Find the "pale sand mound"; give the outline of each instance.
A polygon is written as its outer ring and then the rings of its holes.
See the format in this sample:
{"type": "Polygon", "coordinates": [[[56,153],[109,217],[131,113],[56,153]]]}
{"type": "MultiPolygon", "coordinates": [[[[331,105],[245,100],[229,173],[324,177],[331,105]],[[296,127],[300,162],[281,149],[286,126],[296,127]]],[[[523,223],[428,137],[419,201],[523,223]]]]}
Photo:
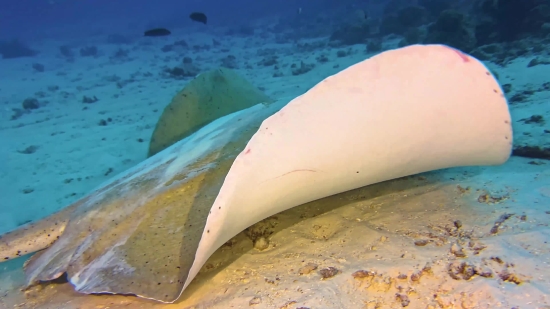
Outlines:
{"type": "Polygon", "coordinates": [[[234,238],[213,255],[176,304],[161,304],[132,297],[104,295],[92,296],[75,293],[70,284],[48,284],[32,288],[25,296],[13,290],[7,295],[7,285],[17,285],[22,279],[20,269],[11,273],[11,282],[3,279],[2,301],[5,308],[174,308],[397,308],[549,308],[550,304],[550,227],[550,184],[546,184],[550,170],[546,165],[533,165],[522,159],[513,159],[502,167],[459,169],[411,177],[376,185],[327,198],[313,209],[310,204],[294,208],[260,222],[234,238]],[[513,214],[499,225],[494,223],[505,214],[513,214]],[[259,248],[269,245],[264,251],[253,249],[252,237],[259,248]],[[511,173],[518,169],[524,170],[520,176],[511,173]],[[37,307],[33,305],[42,302],[49,304],[37,307]]]}

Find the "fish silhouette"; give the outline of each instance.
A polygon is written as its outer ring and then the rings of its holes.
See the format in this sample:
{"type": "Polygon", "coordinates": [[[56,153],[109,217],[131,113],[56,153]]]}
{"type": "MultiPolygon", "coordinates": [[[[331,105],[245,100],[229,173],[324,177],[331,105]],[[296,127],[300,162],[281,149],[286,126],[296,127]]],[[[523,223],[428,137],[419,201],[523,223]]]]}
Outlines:
{"type": "Polygon", "coordinates": [[[204,23],[202,24],[207,24],[207,17],[204,13],[198,12],[194,12],[189,15],[190,19],[194,21],[204,23]]]}
{"type": "Polygon", "coordinates": [[[151,29],[144,32],[144,36],[155,37],[162,36],[166,36],[171,34],[172,33],[168,30],[164,28],[153,28],[155,29],[151,29]]]}

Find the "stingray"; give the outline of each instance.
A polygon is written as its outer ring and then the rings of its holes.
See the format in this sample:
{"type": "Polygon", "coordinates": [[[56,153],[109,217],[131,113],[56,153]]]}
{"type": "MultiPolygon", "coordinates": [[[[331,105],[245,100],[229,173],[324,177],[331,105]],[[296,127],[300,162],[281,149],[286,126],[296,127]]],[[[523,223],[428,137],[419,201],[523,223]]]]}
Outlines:
{"type": "Polygon", "coordinates": [[[328,196],[387,180],[449,167],[504,164],[510,156],[512,144],[511,120],[506,99],[496,79],[480,61],[458,50],[442,45],[414,45],[378,54],[325,79],[305,93],[288,102],[283,100],[257,104],[219,118],[127,171],[117,176],[61,212],[43,220],[6,234],[0,240],[0,254],[9,259],[25,253],[37,251],[25,265],[26,285],[55,279],[65,273],[76,291],[83,293],[130,294],[167,303],[176,301],[214,251],[244,229],[265,218],[290,208],[328,196]]]}

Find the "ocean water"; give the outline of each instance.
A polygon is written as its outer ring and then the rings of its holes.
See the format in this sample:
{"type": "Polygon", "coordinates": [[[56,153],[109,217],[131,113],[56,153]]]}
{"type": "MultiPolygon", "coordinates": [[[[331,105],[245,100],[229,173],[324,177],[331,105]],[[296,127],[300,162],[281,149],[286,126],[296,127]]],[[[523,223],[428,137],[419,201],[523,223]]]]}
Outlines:
{"type": "MultiPolygon", "coordinates": [[[[150,1],[30,0],[26,1],[2,1],[0,8],[0,236],[0,253],[0,308],[89,308],[96,306],[150,308],[169,306],[176,308],[467,308],[547,308],[550,304],[550,125],[550,2],[546,0],[362,0],[224,1],[216,0],[150,1]],[[452,168],[363,188],[275,215],[237,235],[216,251],[181,297],[178,284],[166,299],[162,298],[166,276],[144,276],[143,267],[131,266],[130,282],[148,282],[138,289],[115,281],[98,289],[115,294],[133,294],[167,302],[177,300],[173,306],[134,296],[127,298],[109,295],[86,298],[72,268],[64,282],[34,284],[26,294],[19,291],[25,277],[22,265],[35,251],[47,248],[62,234],[68,219],[89,224],[88,233],[116,234],[116,227],[135,219],[128,209],[87,204],[90,209],[102,209],[97,217],[76,216],[70,207],[96,190],[143,166],[156,167],[169,156],[170,146],[191,135],[195,152],[217,150],[196,137],[217,133],[207,124],[237,112],[252,113],[250,107],[260,103],[285,105],[327,78],[377,55],[418,44],[442,44],[481,62],[498,83],[510,113],[513,136],[510,159],[502,165],[452,168]],[[47,217],[65,209],[65,213],[48,222],[47,217]]],[[[246,130],[234,129],[239,135],[219,140],[238,148],[222,148],[221,153],[234,156],[245,147],[250,132],[258,130],[262,119],[251,118],[246,130]]],[[[99,260],[121,242],[100,243],[99,238],[88,238],[99,260]]],[[[129,190],[104,203],[133,203],[143,193],[129,190]]],[[[221,184],[232,162],[209,158],[227,170],[207,176],[221,184]]],[[[159,257],[162,249],[157,240],[138,250],[159,257]]],[[[452,85],[425,85],[418,92],[418,96],[452,85]]],[[[185,251],[193,260],[203,229],[199,229],[194,247],[185,251]]],[[[441,76],[453,76],[456,66],[440,66],[441,76]]],[[[111,269],[100,274],[110,279],[118,277],[111,269]]],[[[216,184],[212,186],[209,203],[217,196],[216,184]]],[[[61,248],[80,245],[77,240],[68,241],[61,248]]],[[[149,191],[146,181],[137,180],[138,185],[149,191]]],[[[378,95],[365,96],[365,104],[378,95]]],[[[442,113],[455,113],[452,105],[442,113]]],[[[176,274],[172,281],[187,279],[176,274]]],[[[433,58],[424,57],[427,68],[433,58]]],[[[353,132],[362,144],[361,133],[353,132]]],[[[377,94],[390,89],[374,89],[377,94]]],[[[204,228],[205,216],[198,223],[204,228]]]]}

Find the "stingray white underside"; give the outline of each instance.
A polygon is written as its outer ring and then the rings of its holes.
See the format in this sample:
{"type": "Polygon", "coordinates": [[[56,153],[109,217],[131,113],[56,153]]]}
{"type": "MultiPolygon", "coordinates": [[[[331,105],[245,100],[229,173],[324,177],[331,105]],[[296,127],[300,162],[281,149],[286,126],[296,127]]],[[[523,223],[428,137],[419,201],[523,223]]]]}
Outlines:
{"type": "MultiPolygon", "coordinates": [[[[494,165],[504,163],[510,155],[512,144],[511,122],[507,102],[498,83],[486,67],[476,59],[459,51],[443,45],[414,45],[408,47],[384,52],[325,79],[307,92],[289,102],[281,100],[269,105],[260,104],[219,119],[118,177],[121,179],[133,173],[132,180],[161,164],[170,163],[161,178],[168,181],[196,160],[228,143],[240,129],[263,120],[259,129],[234,161],[212,206],[191,267],[182,289],[187,287],[214,251],[231,238],[249,226],[274,214],[310,201],[371,184],[418,173],[450,167],[476,165],[494,165]]],[[[71,276],[70,281],[80,291],[93,277],[93,271],[89,268],[71,276]]],[[[45,251],[39,258],[47,261],[49,252],[45,251]]],[[[63,248],[63,243],[52,245],[63,248]]],[[[124,180],[117,186],[125,186],[124,180]]]]}
{"type": "Polygon", "coordinates": [[[385,52],[348,68],[324,80],[303,95],[294,99],[279,111],[264,121],[243,152],[236,158],[212,207],[196,256],[185,285],[189,284],[210,255],[225,242],[247,227],[267,217],[292,207],[317,199],[371,184],[418,173],[450,167],[477,165],[495,165],[504,163],[510,156],[512,144],[511,120],[506,99],[497,81],[485,66],[474,58],[459,51],[443,45],[416,45],[385,52]]]}

